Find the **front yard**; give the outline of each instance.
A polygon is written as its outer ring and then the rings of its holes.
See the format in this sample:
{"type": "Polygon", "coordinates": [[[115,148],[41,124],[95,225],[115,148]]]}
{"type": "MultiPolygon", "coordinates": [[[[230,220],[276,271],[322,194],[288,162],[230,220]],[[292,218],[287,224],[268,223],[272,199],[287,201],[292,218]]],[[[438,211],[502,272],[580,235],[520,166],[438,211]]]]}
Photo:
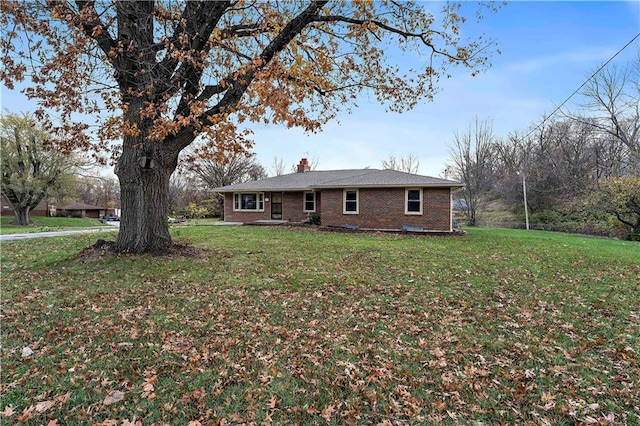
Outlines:
{"type": "Polygon", "coordinates": [[[61,424],[389,424],[640,424],[640,244],[545,232],[473,229],[464,237],[429,237],[328,233],[284,227],[175,227],[175,239],[198,249],[183,257],[106,255],[81,264],[76,255],[99,237],[83,235],[57,239],[55,252],[48,240],[19,241],[2,244],[2,386],[0,390],[2,423],[61,424]]]}

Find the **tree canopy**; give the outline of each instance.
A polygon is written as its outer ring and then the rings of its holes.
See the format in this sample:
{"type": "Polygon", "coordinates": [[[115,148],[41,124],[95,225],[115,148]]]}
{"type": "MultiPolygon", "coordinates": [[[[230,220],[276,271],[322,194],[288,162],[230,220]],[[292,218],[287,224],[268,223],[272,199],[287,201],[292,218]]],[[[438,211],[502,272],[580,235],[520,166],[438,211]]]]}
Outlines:
{"type": "Polygon", "coordinates": [[[628,238],[633,240],[640,241],[640,176],[627,175],[622,177],[606,179],[599,186],[592,196],[592,202],[596,208],[614,215],[618,221],[625,225],[629,230],[628,238]]]}
{"type": "MultiPolygon", "coordinates": [[[[344,108],[349,108],[364,89],[393,111],[402,111],[434,96],[440,78],[450,77],[449,70],[456,65],[467,67],[473,75],[486,68],[495,43],[486,38],[462,39],[462,29],[469,21],[459,3],[438,4],[436,12],[432,3],[383,1],[334,2],[192,1],[38,1],[27,2],[5,1],[1,3],[3,83],[11,89],[17,81],[29,80],[25,94],[40,101],[39,117],[52,108],[58,112],[59,127],[74,134],[64,149],[80,148],[100,153],[110,149],[115,140],[116,173],[121,181],[123,219],[117,245],[121,251],[143,251],[166,248],[171,242],[165,222],[168,181],[177,164],[179,152],[205,134],[216,152],[241,151],[252,145],[242,125],[247,122],[276,123],[315,131],[344,108]],[[400,58],[405,54],[418,59],[416,67],[405,66],[400,58]],[[99,125],[96,133],[87,122],[87,116],[99,125]]],[[[480,19],[485,10],[494,10],[492,3],[481,3],[474,17],[480,19]]]]}
{"type": "Polygon", "coordinates": [[[25,226],[31,224],[30,213],[42,200],[53,194],[66,177],[70,175],[73,168],[72,159],[53,149],[51,137],[39,126],[31,116],[8,114],[0,118],[0,149],[1,193],[12,205],[15,217],[14,224],[25,226]]]}

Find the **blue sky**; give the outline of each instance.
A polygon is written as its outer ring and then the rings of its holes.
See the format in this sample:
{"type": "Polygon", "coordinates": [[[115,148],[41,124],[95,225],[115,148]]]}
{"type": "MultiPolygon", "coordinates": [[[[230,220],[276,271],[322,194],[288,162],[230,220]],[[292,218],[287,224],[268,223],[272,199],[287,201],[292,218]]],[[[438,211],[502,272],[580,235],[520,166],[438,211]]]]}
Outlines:
{"type": "MultiPolygon", "coordinates": [[[[391,155],[398,157],[412,155],[420,159],[420,174],[437,176],[441,174],[449,157],[449,149],[455,131],[464,131],[475,118],[492,121],[495,136],[504,137],[511,131],[527,129],[531,124],[552,111],[585,81],[589,75],[640,32],[640,1],[534,2],[515,1],[509,3],[494,14],[486,14],[485,19],[469,30],[483,33],[497,41],[502,54],[493,57],[491,69],[473,78],[463,69],[454,72],[452,78],[441,82],[441,89],[432,102],[421,104],[411,111],[400,114],[385,112],[382,106],[363,98],[352,114],[343,114],[338,122],[328,123],[320,133],[308,135],[298,130],[279,127],[254,127],[255,150],[259,162],[269,169],[277,155],[288,168],[305,156],[317,161],[319,169],[379,167],[382,160],[391,155]]],[[[1,106],[15,112],[29,110],[29,105],[19,93],[7,91],[2,85],[1,106]]],[[[624,64],[639,55],[640,43],[639,38],[615,59],[613,63],[624,64]]],[[[581,102],[578,95],[568,105],[581,102]]]]}

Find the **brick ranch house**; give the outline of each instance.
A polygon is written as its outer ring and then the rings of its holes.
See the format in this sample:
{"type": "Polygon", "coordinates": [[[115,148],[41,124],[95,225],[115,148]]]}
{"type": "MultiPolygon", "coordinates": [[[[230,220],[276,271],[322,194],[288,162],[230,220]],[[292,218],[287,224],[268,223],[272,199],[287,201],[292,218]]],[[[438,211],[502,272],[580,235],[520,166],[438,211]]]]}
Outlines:
{"type": "Polygon", "coordinates": [[[224,221],[237,223],[284,222],[298,223],[308,221],[315,215],[319,216],[322,227],[348,227],[381,230],[401,230],[406,229],[445,232],[453,232],[452,213],[452,194],[463,185],[454,181],[390,170],[364,169],[322,171],[310,171],[307,160],[303,157],[295,173],[215,188],[216,192],[224,193],[224,221]]]}
{"type": "Polygon", "coordinates": [[[65,216],[77,217],[82,218],[102,218],[106,214],[113,214],[113,209],[107,209],[103,207],[86,204],[87,203],[76,202],[63,207],[59,207],[56,209],[56,213],[65,216]]]}

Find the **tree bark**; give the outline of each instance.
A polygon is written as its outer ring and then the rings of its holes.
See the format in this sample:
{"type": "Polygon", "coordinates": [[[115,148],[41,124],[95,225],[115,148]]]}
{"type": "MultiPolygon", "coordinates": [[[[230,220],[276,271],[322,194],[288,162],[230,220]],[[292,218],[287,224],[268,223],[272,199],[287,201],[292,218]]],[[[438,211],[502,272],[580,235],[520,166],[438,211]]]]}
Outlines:
{"type": "MultiPolygon", "coordinates": [[[[139,155],[138,150],[124,150],[118,164],[116,173],[120,181],[122,215],[120,219],[120,228],[116,244],[116,250],[120,252],[162,252],[171,247],[172,242],[167,223],[169,180],[176,166],[163,160],[161,155],[139,155]]],[[[160,154],[160,149],[155,151],[160,154]]]]}
{"type": "Polygon", "coordinates": [[[42,191],[36,191],[29,188],[24,188],[20,191],[15,191],[10,186],[12,181],[8,180],[3,180],[3,192],[2,194],[11,205],[14,212],[14,218],[13,225],[28,226],[34,225],[30,218],[30,213],[40,202],[44,197],[45,193],[42,191]]]}
{"type": "Polygon", "coordinates": [[[126,135],[123,140],[123,151],[117,163],[115,171],[120,183],[122,213],[119,232],[115,247],[116,251],[137,253],[148,252],[164,252],[171,247],[172,241],[168,227],[169,180],[177,166],[179,150],[176,146],[175,141],[169,138],[165,140],[150,140],[148,133],[149,124],[140,119],[141,101],[134,98],[129,103],[129,110],[125,115],[125,120],[134,124],[139,131],[137,135],[126,135]]]}
{"type": "Polygon", "coordinates": [[[14,214],[15,218],[11,225],[28,226],[34,225],[30,218],[30,208],[14,208],[14,214]]]}

